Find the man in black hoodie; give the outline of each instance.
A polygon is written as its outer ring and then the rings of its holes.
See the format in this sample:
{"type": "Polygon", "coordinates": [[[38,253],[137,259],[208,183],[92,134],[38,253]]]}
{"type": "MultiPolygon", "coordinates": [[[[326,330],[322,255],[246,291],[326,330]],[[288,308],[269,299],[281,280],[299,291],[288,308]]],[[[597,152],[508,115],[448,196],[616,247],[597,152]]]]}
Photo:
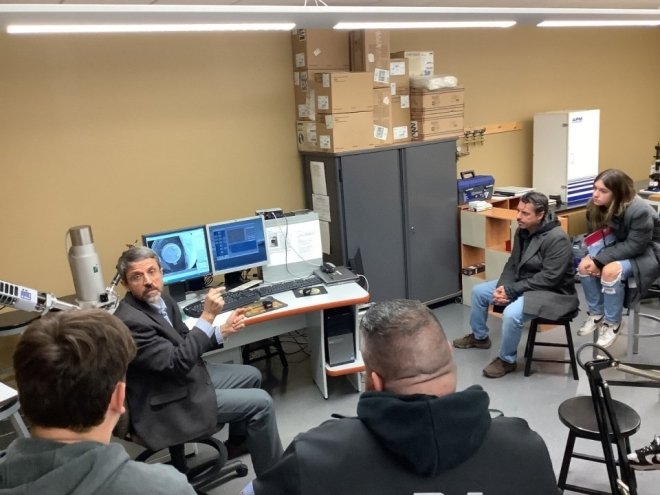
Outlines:
{"type": "Polygon", "coordinates": [[[492,420],[488,410],[489,396],[477,385],[456,393],[456,370],[450,346],[438,320],[426,306],[417,301],[395,300],[374,305],[361,320],[361,350],[364,358],[367,390],[358,400],[357,417],[330,420],[295,438],[280,461],[244,489],[243,494],[270,495],[409,495],[420,493],[506,495],[514,494],[557,495],[556,481],[547,449],[543,441],[522,419],[501,417],[492,420]]]}
{"type": "Polygon", "coordinates": [[[512,252],[499,279],[478,284],[473,288],[471,300],[472,308],[470,322],[472,333],[453,341],[454,347],[462,349],[472,348],[489,349],[491,345],[487,323],[489,305],[502,308],[502,340],[498,356],[482,372],[488,378],[499,378],[516,369],[517,351],[524,323],[536,317],[541,317],[554,320],[574,312],[578,309],[578,300],[574,284],[574,267],[571,241],[554,215],[548,211],[548,198],[539,192],[530,192],[521,197],[517,209],[518,228],[515,235],[512,252]]]}

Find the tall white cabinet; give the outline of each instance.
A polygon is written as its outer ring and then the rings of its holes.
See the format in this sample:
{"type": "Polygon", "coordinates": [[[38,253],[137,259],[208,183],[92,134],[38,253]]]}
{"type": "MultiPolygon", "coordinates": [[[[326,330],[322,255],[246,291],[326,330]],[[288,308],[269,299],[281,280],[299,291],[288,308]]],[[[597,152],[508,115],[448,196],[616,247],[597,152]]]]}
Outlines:
{"type": "Polygon", "coordinates": [[[599,131],[600,109],[586,110],[556,111],[534,114],[533,145],[533,188],[546,194],[559,196],[563,202],[569,205],[583,203],[591,196],[593,181],[598,173],[599,151],[599,131]]]}

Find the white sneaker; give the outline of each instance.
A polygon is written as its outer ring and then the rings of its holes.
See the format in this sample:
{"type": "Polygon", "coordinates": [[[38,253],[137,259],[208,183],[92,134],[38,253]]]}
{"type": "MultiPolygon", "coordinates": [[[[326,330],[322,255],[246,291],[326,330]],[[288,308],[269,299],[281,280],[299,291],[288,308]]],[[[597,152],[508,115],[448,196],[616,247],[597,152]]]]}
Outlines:
{"type": "Polygon", "coordinates": [[[586,319],[582,326],[578,329],[577,334],[579,336],[583,336],[588,335],[592,333],[599,328],[601,323],[603,319],[603,315],[591,315],[589,314],[586,319]]]}
{"type": "Polygon", "coordinates": [[[600,324],[599,333],[599,337],[596,344],[604,348],[607,348],[611,346],[619,335],[624,326],[623,320],[619,325],[612,324],[604,322],[600,324]]]}

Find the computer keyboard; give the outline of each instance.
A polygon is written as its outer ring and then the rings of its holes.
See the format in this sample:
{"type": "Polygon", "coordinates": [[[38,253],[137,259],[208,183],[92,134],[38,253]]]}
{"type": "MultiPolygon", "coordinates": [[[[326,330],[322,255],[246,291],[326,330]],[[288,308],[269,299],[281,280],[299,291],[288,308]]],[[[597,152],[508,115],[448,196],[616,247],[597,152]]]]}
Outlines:
{"type": "MultiPolygon", "coordinates": [[[[223,294],[224,303],[223,312],[233,310],[247,305],[260,300],[261,296],[255,289],[248,289],[229,292],[223,294]]],[[[203,299],[187,305],[183,308],[183,312],[188,316],[197,318],[203,313],[203,299]]]]}
{"type": "MultiPolygon", "coordinates": [[[[309,277],[274,283],[253,288],[228,292],[223,294],[224,303],[223,312],[233,310],[237,308],[242,307],[257,301],[264,297],[292,290],[319,285],[323,284],[322,280],[315,275],[309,277]]],[[[203,310],[203,300],[198,300],[184,307],[183,311],[187,316],[197,318],[200,316],[203,310]]]]}
{"type": "Polygon", "coordinates": [[[271,295],[287,291],[318,285],[322,285],[323,283],[321,279],[315,275],[309,277],[297,279],[260,286],[253,290],[258,291],[262,297],[271,295]]]}

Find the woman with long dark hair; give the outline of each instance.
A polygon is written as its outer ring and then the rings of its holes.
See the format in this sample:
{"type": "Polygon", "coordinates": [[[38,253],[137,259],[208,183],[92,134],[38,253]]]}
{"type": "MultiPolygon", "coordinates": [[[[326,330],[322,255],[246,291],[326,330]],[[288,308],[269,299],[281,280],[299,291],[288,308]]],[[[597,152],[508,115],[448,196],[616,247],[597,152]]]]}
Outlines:
{"type": "Polygon", "coordinates": [[[588,308],[588,318],[578,331],[578,335],[585,335],[599,331],[598,345],[609,348],[621,332],[626,280],[633,276],[637,287],[636,297],[640,297],[660,274],[658,262],[660,251],[660,220],[657,213],[642,199],[637,196],[631,178],[620,169],[607,169],[599,174],[594,181],[592,197],[587,206],[587,220],[591,239],[598,238],[601,242],[596,242],[588,255],[584,257],[578,267],[578,273],[583,287],[588,308]]]}

